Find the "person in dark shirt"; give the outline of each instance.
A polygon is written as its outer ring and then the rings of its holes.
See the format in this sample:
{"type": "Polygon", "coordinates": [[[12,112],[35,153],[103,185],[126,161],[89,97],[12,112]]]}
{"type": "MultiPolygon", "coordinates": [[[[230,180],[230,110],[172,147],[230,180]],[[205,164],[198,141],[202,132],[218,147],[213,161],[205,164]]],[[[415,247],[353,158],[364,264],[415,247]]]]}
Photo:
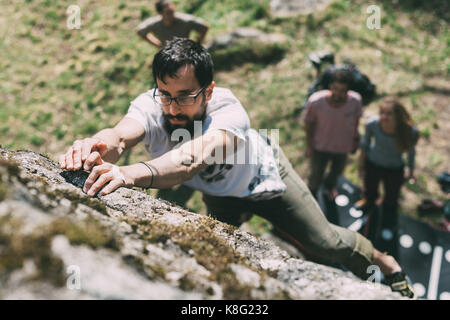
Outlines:
{"type": "Polygon", "coordinates": [[[201,44],[204,40],[209,27],[203,20],[188,14],[175,12],[175,6],[171,1],[165,0],[159,0],[155,6],[156,10],[159,14],[159,16],[150,17],[138,25],[137,32],[142,38],[158,48],[162,48],[167,42],[175,37],[188,38],[193,30],[198,33],[197,42],[201,44]]]}

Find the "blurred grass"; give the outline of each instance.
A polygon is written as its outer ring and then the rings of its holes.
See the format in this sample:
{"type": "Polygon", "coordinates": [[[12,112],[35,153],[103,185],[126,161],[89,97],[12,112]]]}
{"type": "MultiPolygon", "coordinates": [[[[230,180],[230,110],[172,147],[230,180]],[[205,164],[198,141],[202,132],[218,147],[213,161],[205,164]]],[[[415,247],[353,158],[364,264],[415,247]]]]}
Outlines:
{"type": "MultiPolygon", "coordinates": [[[[365,1],[335,0],[323,11],[286,18],[271,16],[269,8],[269,0],[175,0],[178,9],[201,17],[211,25],[207,39],[242,26],[254,27],[266,32],[280,32],[288,38],[289,46],[282,60],[265,65],[260,63],[245,63],[231,70],[217,72],[216,85],[230,88],[247,109],[253,128],[279,128],[281,146],[300,174],[306,178],[309,169],[304,157],[305,136],[301,120],[292,116],[293,111],[301,104],[313,79],[314,71],[305,57],[311,51],[325,49],[335,52],[338,64],[348,55],[376,84],[380,95],[399,94],[411,112],[423,137],[420,141],[417,170],[418,186],[407,186],[403,207],[405,212],[412,212],[422,197],[443,197],[434,178],[441,170],[449,170],[448,126],[449,114],[450,35],[444,1],[399,1],[395,4],[389,1],[379,2],[382,12],[382,30],[369,30],[365,25],[367,17],[365,1]]],[[[66,9],[73,1],[31,0],[8,1],[3,0],[0,23],[0,127],[0,145],[12,149],[29,149],[51,155],[54,159],[74,141],[117,123],[126,112],[130,101],[151,87],[151,61],[156,50],[138,37],[134,30],[141,20],[155,14],[152,2],[140,0],[124,1],[88,0],[81,2],[81,30],[69,30],[66,25],[66,9]]],[[[205,212],[200,193],[196,192],[186,205],[192,211],[205,212]]],[[[351,156],[345,174],[358,185],[356,156],[351,156]]],[[[143,147],[139,146],[120,163],[125,163],[145,159],[143,147]]],[[[365,117],[376,114],[379,100],[375,100],[365,111],[365,117]]]]}

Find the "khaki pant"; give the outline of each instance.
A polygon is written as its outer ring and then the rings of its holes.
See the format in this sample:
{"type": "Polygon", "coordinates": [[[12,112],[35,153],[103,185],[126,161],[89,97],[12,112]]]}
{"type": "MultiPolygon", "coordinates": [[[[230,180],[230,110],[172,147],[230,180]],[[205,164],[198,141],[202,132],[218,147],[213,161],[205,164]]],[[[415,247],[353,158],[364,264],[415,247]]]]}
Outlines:
{"type": "Polygon", "coordinates": [[[273,225],[298,241],[305,250],[318,258],[313,260],[340,264],[364,280],[369,276],[367,269],[373,262],[373,247],[370,241],[358,233],[329,223],[306,185],[293,168],[281,149],[279,149],[279,172],[287,188],[286,192],[281,196],[269,200],[253,201],[245,198],[229,197],[218,197],[204,194],[203,199],[210,215],[221,221],[237,226],[251,218],[252,214],[256,214],[270,221],[273,225]]]}

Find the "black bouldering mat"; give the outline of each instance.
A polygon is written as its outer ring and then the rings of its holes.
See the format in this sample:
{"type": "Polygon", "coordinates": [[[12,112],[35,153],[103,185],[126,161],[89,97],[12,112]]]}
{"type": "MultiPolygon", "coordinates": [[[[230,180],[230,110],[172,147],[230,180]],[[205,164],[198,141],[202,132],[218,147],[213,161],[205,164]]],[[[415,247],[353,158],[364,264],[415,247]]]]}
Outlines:
{"type": "Polygon", "coordinates": [[[364,214],[354,208],[355,202],[361,199],[361,189],[341,176],[338,183],[338,195],[333,201],[329,201],[320,190],[317,198],[320,205],[330,222],[359,232],[369,238],[377,249],[395,256],[398,261],[411,280],[416,293],[419,298],[440,300],[450,299],[450,233],[434,228],[427,224],[420,222],[399,214],[398,219],[398,231],[383,229],[380,225],[381,209],[377,207],[371,215],[364,214]]]}

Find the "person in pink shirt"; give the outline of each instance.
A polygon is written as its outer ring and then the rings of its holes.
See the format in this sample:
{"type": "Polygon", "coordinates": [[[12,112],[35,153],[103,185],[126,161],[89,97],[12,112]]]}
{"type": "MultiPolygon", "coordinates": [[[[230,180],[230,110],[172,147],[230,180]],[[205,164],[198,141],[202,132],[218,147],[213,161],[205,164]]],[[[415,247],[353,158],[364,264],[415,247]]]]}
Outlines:
{"type": "Polygon", "coordinates": [[[358,127],[360,118],[362,114],[362,99],[359,93],[349,90],[352,79],[351,73],[345,70],[337,70],[332,76],[331,82],[329,86],[330,90],[322,90],[315,93],[309,98],[307,104],[303,117],[305,124],[307,144],[306,154],[310,158],[311,168],[308,184],[308,186],[315,197],[319,188],[322,183],[323,183],[329,198],[333,199],[337,196],[336,186],[338,177],[341,175],[345,167],[348,154],[356,151],[359,141],[358,127]],[[331,168],[324,179],[327,166],[331,161],[331,168]]]}

